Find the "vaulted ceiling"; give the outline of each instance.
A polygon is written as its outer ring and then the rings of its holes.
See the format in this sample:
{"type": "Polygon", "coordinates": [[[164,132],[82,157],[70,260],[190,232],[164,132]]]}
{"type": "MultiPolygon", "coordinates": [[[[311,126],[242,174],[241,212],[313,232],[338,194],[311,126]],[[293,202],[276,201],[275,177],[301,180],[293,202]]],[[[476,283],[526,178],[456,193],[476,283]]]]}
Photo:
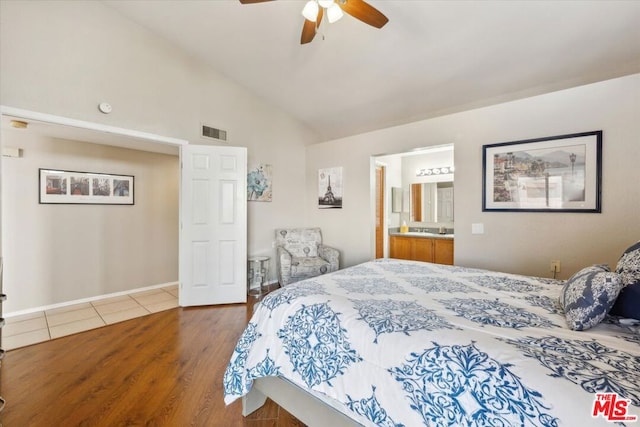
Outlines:
{"type": "Polygon", "coordinates": [[[333,24],[323,22],[313,42],[300,45],[304,1],[282,0],[246,5],[236,0],[161,0],[125,1],[103,0],[106,4],[210,65],[219,72],[305,123],[325,141],[441,115],[640,72],[640,1],[464,1],[368,0],[390,19],[382,29],[376,29],[348,16],[333,24]]]}

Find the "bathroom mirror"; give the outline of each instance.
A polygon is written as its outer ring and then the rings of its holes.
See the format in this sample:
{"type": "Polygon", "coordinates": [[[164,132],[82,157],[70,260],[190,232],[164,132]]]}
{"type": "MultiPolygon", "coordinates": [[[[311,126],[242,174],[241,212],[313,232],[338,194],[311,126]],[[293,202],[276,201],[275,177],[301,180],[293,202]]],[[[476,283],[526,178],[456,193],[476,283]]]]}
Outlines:
{"type": "Polygon", "coordinates": [[[396,187],[392,187],[392,212],[394,213],[398,213],[402,211],[403,201],[402,188],[396,187]]]}
{"type": "Polygon", "coordinates": [[[410,221],[413,223],[452,223],[454,220],[454,203],[453,194],[454,188],[452,180],[444,182],[420,183],[411,184],[409,193],[410,195],[410,204],[409,208],[410,214],[410,221]]]}

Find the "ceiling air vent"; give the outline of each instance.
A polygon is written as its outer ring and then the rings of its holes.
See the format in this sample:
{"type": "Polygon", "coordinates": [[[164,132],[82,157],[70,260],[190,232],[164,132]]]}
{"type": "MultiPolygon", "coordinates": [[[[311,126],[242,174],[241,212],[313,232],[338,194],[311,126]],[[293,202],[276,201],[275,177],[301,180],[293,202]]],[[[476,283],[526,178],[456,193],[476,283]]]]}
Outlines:
{"type": "Polygon", "coordinates": [[[208,138],[216,139],[222,141],[227,141],[227,132],[224,130],[219,129],[211,127],[204,125],[202,125],[202,136],[208,138]]]}

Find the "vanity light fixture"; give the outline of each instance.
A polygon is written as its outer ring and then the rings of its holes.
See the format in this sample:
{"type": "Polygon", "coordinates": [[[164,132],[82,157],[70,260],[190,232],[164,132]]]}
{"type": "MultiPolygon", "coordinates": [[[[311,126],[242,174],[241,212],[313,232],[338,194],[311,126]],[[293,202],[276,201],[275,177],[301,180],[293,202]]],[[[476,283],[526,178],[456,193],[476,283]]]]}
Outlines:
{"type": "Polygon", "coordinates": [[[454,166],[445,166],[447,167],[427,168],[420,168],[416,170],[416,176],[429,176],[436,175],[453,174],[455,170],[454,166]]]}

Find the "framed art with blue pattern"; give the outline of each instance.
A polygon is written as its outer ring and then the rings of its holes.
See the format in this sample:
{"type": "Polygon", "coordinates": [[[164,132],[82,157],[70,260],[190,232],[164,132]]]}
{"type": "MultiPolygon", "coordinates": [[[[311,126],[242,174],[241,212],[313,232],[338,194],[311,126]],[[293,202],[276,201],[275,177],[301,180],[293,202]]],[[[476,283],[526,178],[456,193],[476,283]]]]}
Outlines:
{"type": "Polygon", "coordinates": [[[272,165],[268,164],[260,164],[250,169],[247,175],[247,201],[272,202],[272,165]]]}

